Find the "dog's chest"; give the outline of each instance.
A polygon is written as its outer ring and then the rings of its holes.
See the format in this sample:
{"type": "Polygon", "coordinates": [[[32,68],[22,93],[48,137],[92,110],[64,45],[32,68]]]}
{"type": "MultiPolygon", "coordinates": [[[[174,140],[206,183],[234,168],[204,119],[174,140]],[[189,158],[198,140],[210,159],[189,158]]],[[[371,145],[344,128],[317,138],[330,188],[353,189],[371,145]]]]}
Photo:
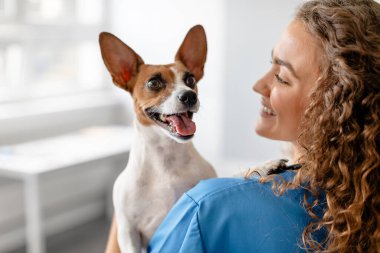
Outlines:
{"type": "Polygon", "coordinates": [[[131,225],[137,228],[143,238],[145,244],[171,208],[181,195],[196,184],[199,180],[215,176],[212,168],[198,153],[191,142],[187,143],[177,143],[165,136],[160,135],[151,128],[144,128],[137,125],[127,167],[120,175],[116,181],[114,187],[114,203],[117,216],[125,216],[131,225]]]}
{"type": "Polygon", "coordinates": [[[157,139],[139,139],[133,143],[127,167],[119,177],[115,184],[114,194],[116,194],[115,201],[123,203],[128,202],[133,203],[133,208],[129,207],[129,210],[134,209],[138,212],[146,208],[161,208],[166,209],[170,208],[179,197],[187,190],[196,184],[201,178],[205,178],[207,175],[201,175],[203,171],[207,172],[205,161],[198,154],[191,143],[183,144],[178,144],[171,141],[163,141],[159,138],[157,139]]]}
{"type": "Polygon", "coordinates": [[[151,194],[158,197],[160,193],[165,194],[166,199],[171,203],[171,194],[175,199],[186,190],[193,186],[199,179],[199,172],[205,167],[203,157],[202,159],[190,144],[177,144],[170,141],[169,143],[161,142],[156,142],[144,147],[139,146],[144,144],[140,143],[133,149],[137,152],[132,152],[126,170],[127,177],[130,185],[135,189],[141,189],[138,195],[151,194]]]}
{"type": "Polygon", "coordinates": [[[148,238],[152,236],[153,232],[164,218],[170,209],[182,194],[196,184],[199,180],[199,175],[193,172],[195,168],[199,168],[197,164],[197,157],[192,157],[188,150],[186,151],[176,152],[166,145],[158,145],[154,151],[147,150],[147,156],[143,159],[138,156],[131,156],[127,168],[119,178],[115,188],[118,196],[114,207],[119,206],[139,230],[143,238],[144,244],[147,243],[148,238]]]}

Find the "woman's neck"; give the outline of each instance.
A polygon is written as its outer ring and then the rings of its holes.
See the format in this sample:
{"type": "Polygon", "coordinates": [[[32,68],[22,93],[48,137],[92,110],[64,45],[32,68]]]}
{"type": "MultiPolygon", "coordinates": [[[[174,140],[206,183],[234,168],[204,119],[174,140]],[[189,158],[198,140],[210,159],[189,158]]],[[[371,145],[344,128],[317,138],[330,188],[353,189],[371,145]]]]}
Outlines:
{"type": "Polygon", "coordinates": [[[301,149],[302,150],[298,143],[292,143],[291,149],[292,147],[292,153],[291,162],[292,164],[299,163],[300,163],[300,159],[302,155],[301,149]]]}

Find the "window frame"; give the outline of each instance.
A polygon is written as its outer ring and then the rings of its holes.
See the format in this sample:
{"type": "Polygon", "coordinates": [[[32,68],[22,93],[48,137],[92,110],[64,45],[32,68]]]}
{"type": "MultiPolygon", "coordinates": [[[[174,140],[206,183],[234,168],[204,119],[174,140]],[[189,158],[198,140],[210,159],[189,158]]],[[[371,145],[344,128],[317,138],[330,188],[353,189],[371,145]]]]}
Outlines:
{"type": "MultiPolygon", "coordinates": [[[[17,46],[23,50],[23,58],[21,64],[21,68],[12,70],[13,75],[20,72],[25,71],[25,75],[20,74],[19,81],[13,78],[5,75],[0,79],[0,90],[0,105],[30,100],[43,99],[50,97],[72,96],[74,94],[82,94],[103,91],[108,92],[111,86],[106,84],[109,80],[105,69],[102,65],[99,49],[99,64],[103,67],[100,71],[98,85],[93,87],[80,85],[78,75],[76,82],[70,82],[70,87],[65,87],[61,84],[61,88],[54,91],[46,92],[42,89],[36,89],[36,87],[27,84],[28,70],[28,62],[32,62],[31,57],[33,45],[43,41],[52,48],[63,48],[66,43],[72,43],[74,52],[80,47],[81,43],[85,43],[90,41],[97,44],[97,36],[102,30],[106,30],[109,25],[110,2],[106,0],[99,0],[103,8],[101,12],[102,19],[99,24],[83,24],[78,20],[74,21],[70,19],[68,22],[34,23],[27,20],[26,15],[26,4],[28,0],[0,0],[4,2],[14,4],[11,8],[18,7],[16,12],[13,11],[13,16],[0,16],[0,53],[6,54],[11,46],[19,45],[17,46]]],[[[4,71],[8,71],[7,64],[3,62],[4,71]]],[[[75,3],[80,0],[70,0],[71,4],[75,3]]],[[[0,75],[2,74],[0,68],[0,75]]]]}

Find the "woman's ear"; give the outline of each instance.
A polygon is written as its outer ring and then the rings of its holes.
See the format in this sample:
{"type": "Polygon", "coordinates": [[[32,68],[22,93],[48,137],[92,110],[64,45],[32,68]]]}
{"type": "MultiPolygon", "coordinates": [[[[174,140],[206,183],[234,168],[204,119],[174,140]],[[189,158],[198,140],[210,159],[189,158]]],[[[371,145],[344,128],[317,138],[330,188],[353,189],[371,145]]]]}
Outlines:
{"type": "Polygon", "coordinates": [[[112,77],[113,81],[115,85],[132,93],[135,81],[135,78],[138,72],[138,67],[144,63],[140,56],[136,53],[128,46],[115,36],[109,33],[103,32],[99,35],[99,40],[102,57],[105,64],[112,77]]]}
{"type": "Polygon", "coordinates": [[[206,36],[204,28],[200,25],[196,25],[190,29],[180,47],[175,57],[175,60],[182,62],[195,77],[198,81],[202,78],[204,73],[203,71],[207,53],[207,43],[206,36]]]}

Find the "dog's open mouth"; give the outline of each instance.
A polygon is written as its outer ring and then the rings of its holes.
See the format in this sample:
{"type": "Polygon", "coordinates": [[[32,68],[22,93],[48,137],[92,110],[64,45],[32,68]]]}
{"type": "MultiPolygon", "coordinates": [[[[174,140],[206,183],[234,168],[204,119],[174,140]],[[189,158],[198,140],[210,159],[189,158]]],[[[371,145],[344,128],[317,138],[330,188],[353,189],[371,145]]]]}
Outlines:
{"type": "Polygon", "coordinates": [[[196,130],[196,124],[192,121],[193,113],[189,111],[173,114],[168,115],[155,112],[150,109],[146,110],[148,116],[160,126],[170,132],[173,136],[182,138],[183,139],[188,139],[192,138],[196,130]]]}

